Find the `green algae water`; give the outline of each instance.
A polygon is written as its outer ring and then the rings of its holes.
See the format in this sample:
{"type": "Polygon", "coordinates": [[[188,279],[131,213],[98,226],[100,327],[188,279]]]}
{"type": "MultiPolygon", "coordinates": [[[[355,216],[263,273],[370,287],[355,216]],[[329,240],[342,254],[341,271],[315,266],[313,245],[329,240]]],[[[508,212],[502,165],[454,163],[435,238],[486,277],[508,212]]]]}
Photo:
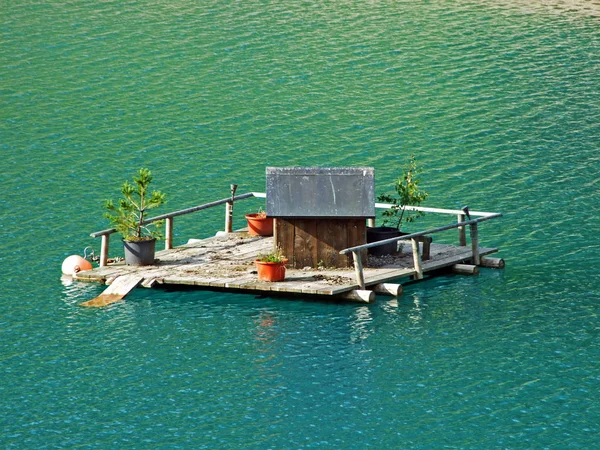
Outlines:
{"type": "MultiPolygon", "coordinates": [[[[0,446],[4,448],[143,448],[298,449],[321,448],[594,448],[600,446],[599,249],[600,129],[600,7],[597,2],[557,1],[299,2],[86,1],[0,2],[0,375],[0,446]],[[265,166],[374,166],[378,193],[386,192],[411,152],[424,168],[422,185],[429,193],[428,206],[503,212],[503,218],[480,226],[482,245],[499,247],[508,267],[503,271],[483,270],[478,277],[445,276],[406,286],[404,296],[364,306],[198,291],[136,289],[125,301],[97,311],[77,306],[101,293],[103,286],[60,280],[60,265],[65,257],[99,245],[88,233],[108,227],[101,207],[140,166],[153,170],[156,188],[168,193],[167,212],[227,197],[230,183],[238,183],[240,192],[263,191],[265,166]]],[[[176,219],[175,243],[212,235],[223,224],[221,208],[176,219]]],[[[254,212],[261,203],[236,205],[238,227],[244,212],[254,212]]]]}

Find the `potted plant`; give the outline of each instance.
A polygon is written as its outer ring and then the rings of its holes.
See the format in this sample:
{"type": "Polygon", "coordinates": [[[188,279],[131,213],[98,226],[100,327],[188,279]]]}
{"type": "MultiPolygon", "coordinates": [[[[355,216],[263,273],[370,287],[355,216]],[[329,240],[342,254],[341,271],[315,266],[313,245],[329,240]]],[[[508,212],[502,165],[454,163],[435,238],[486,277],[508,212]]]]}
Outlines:
{"type": "Polygon", "coordinates": [[[259,212],[245,215],[248,225],[248,233],[253,236],[269,236],[273,235],[273,217],[267,217],[267,214],[263,211],[259,209],[259,212]]]}
{"type": "Polygon", "coordinates": [[[258,254],[255,264],[256,266],[259,280],[272,282],[281,281],[285,278],[286,265],[289,260],[283,256],[280,249],[278,247],[275,251],[267,254],[258,254]]]}
{"type": "Polygon", "coordinates": [[[145,223],[148,211],[158,207],[165,202],[165,194],[158,191],[149,192],[149,186],[152,181],[151,171],[145,167],[139,170],[138,175],[133,177],[133,185],[128,181],[124,182],[121,188],[122,197],[116,205],[112,200],[105,200],[105,206],[106,210],[105,217],[109,219],[114,228],[122,235],[124,245],[125,263],[131,265],[149,265],[154,263],[155,247],[156,240],[161,237],[159,228],[162,224],[162,220],[150,223],[145,223]]]}
{"type": "MultiPolygon", "coordinates": [[[[420,181],[419,176],[422,170],[417,165],[414,155],[410,155],[407,164],[402,173],[395,182],[395,195],[386,194],[382,194],[377,197],[378,201],[388,203],[392,205],[390,209],[386,209],[382,214],[384,218],[383,222],[383,226],[367,228],[367,242],[369,243],[401,236],[402,232],[400,230],[402,224],[412,222],[423,215],[423,212],[406,210],[403,206],[418,206],[428,197],[428,193],[419,188],[420,181]]],[[[387,254],[392,254],[397,252],[397,242],[368,249],[369,253],[373,255],[379,256],[387,254]]]]}

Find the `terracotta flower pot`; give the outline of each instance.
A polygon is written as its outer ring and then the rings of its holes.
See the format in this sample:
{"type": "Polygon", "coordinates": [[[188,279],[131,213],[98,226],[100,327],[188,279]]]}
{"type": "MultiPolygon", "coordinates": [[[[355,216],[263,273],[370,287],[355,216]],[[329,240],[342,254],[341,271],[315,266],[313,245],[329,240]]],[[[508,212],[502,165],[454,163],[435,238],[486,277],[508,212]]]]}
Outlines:
{"type": "Polygon", "coordinates": [[[263,213],[255,213],[253,214],[248,214],[244,217],[247,219],[248,227],[248,231],[250,235],[257,236],[269,236],[273,235],[273,217],[268,217],[263,213]]]}
{"type": "Polygon", "coordinates": [[[255,260],[255,264],[257,269],[258,275],[258,279],[261,281],[275,282],[284,280],[286,270],[285,265],[288,261],[287,259],[280,262],[266,262],[255,260]]]}

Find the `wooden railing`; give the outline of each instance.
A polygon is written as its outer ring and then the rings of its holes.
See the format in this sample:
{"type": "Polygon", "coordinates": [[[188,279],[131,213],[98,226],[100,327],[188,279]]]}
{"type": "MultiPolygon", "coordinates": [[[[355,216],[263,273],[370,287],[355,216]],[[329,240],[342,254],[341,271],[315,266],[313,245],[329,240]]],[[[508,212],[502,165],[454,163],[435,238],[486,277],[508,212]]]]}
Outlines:
{"type": "MultiPolygon", "coordinates": [[[[361,250],[383,245],[401,240],[411,240],[413,252],[414,265],[417,279],[423,277],[422,263],[418,243],[420,237],[441,232],[455,228],[458,229],[459,245],[466,246],[466,236],[465,227],[470,226],[470,232],[473,264],[480,265],[480,260],[478,250],[478,223],[503,216],[502,214],[471,211],[466,207],[460,210],[455,210],[410,206],[404,206],[406,210],[455,215],[457,216],[458,222],[444,226],[384,240],[340,250],[340,254],[352,253],[357,283],[363,290],[365,286],[363,270],[360,254],[361,250]],[[471,216],[478,216],[472,220],[471,216]]],[[[231,185],[231,197],[189,208],[157,216],[147,219],[142,223],[146,224],[165,219],[165,249],[173,249],[172,238],[173,234],[174,218],[225,204],[225,232],[232,232],[233,214],[233,205],[235,201],[251,198],[266,198],[266,193],[251,192],[235,196],[236,185],[231,185]]],[[[101,237],[102,239],[99,263],[101,267],[107,266],[110,236],[117,231],[113,228],[91,233],[91,237],[101,237]]],[[[388,209],[393,205],[381,203],[376,203],[375,208],[388,209]]],[[[374,226],[376,219],[368,219],[368,226],[374,226]]]]}
{"type": "MultiPolygon", "coordinates": [[[[458,229],[459,245],[466,246],[466,236],[465,227],[469,225],[470,231],[472,258],[473,265],[480,265],[478,230],[478,223],[495,218],[501,217],[502,213],[470,212],[466,206],[459,210],[454,210],[408,206],[404,206],[405,210],[429,212],[456,215],[459,220],[455,223],[406,235],[348,248],[340,251],[340,254],[345,254],[352,253],[356,279],[357,283],[361,289],[365,289],[365,283],[361,255],[361,250],[375,247],[403,240],[411,240],[414,267],[417,279],[422,279],[423,275],[422,260],[419,251],[419,238],[429,235],[449,230],[454,228],[458,229]],[[472,216],[480,216],[475,218],[469,218],[472,216]],[[468,216],[468,220],[464,219],[468,216]]],[[[376,203],[376,208],[384,208],[388,209],[393,206],[389,204],[376,203]]],[[[374,219],[369,219],[369,226],[374,226],[374,219]]]]}
{"type": "MultiPolygon", "coordinates": [[[[165,249],[173,249],[173,244],[172,240],[173,232],[174,218],[180,216],[225,204],[226,205],[225,218],[225,232],[232,232],[233,214],[233,203],[236,201],[251,198],[266,198],[266,193],[253,192],[237,195],[235,195],[236,185],[231,185],[232,197],[219,200],[193,207],[177,211],[164,214],[147,219],[142,223],[145,225],[156,221],[165,220],[165,249]]],[[[91,233],[91,237],[101,237],[102,239],[99,263],[101,267],[106,266],[108,261],[108,256],[110,235],[117,231],[113,228],[91,233]]]]}

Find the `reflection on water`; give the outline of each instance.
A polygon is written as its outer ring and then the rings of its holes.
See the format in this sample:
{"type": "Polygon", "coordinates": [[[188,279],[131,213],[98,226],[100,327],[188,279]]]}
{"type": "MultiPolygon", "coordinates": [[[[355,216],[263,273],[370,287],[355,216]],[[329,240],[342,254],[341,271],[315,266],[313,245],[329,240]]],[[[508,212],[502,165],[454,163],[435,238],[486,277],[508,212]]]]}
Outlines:
{"type": "MultiPolygon", "coordinates": [[[[399,442],[416,448],[598,447],[598,347],[592,340],[597,329],[598,291],[597,210],[599,113],[598,1],[534,0],[391,2],[318,3],[283,0],[273,7],[256,2],[206,2],[193,9],[188,2],[144,2],[144,8],[122,7],[121,2],[3,2],[0,53],[0,94],[5,120],[0,120],[2,207],[12,215],[0,216],[2,280],[1,367],[2,448],[79,447],[95,441],[99,447],[288,448],[396,448],[399,442]],[[240,189],[263,191],[266,165],[370,165],[376,167],[378,187],[390,186],[406,153],[416,151],[424,165],[423,182],[434,208],[463,206],[506,213],[501,222],[484,226],[481,239],[505,253],[506,271],[482,271],[479,278],[439,278],[407,286],[404,295],[366,306],[260,300],[243,295],[137,290],[113,307],[91,310],[77,305],[100,294],[103,286],[58,279],[61,260],[73,251],[97,244],[88,233],[106,227],[101,211],[107,187],[120,183],[120,173],[150,165],[161,189],[171,193],[169,211],[228,196],[230,182],[240,182],[240,189]],[[513,395],[508,386],[523,386],[521,395],[513,395]]],[[[176,220],[176,244],[215,233],[213,218],[221,223],[222,211],[216,209],[176,220]]]]}
{"type": "Polygon", "coordinates": [[[87,283],[76,281],[71,277],[66,275],[61,275],[60,281],[63,287],[63,294],[61,297],[64,302],[70,305],[77,305],[86,300],[90,300],[96,296],[98,292],[98,284],[94,283],[87,283]]]}
{"type": "Polygon", "coordinates": [[[413,295],[411,299],[412,301],[412,307],[409,309],[408,314],[409,319],[414,323],[421,322],[423,320],[424,310],[421,299],[417,295],[413,295]]]}
{"type": "Polygon", "coordinates": [[[372,312],[369,306],[358,306],[353,313],[353,317],[350,323],[351,335],[351,341],[354,342],[366,339],[375,331],[372,326],[373,316],[372,312]]]}

